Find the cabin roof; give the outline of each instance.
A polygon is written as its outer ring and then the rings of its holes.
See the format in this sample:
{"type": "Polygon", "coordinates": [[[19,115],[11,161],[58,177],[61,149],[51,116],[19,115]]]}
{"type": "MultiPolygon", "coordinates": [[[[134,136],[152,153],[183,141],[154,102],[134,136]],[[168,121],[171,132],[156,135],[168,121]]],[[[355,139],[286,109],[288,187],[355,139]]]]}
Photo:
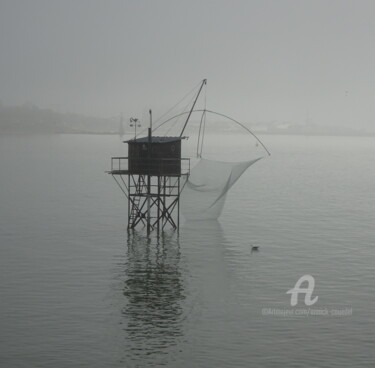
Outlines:
{"type": "MultiPolygon", "coordinates": [[[[152,136],[151,139],[151,143],[169,143],[179,141],[186,138],[187,137],[174,137],[156,136],[152,136]]],[[[123,142],[126,143],[148,143],[148,136],[144,137],[133,139],[126,141],[123,142]]]]}

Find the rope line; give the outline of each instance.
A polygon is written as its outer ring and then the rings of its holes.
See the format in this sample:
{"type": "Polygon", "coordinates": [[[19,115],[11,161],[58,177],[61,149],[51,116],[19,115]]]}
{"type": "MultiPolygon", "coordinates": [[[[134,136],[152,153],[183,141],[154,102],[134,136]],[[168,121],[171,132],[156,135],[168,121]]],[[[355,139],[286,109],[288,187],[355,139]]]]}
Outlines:
{"type": "MultiPolygon", "coordinates": [[[[154,121],[153,124],[156,124],[163,118],[167,115],[173,110],[187,98],[187,97],[198,89],[201,83],[200,81],[196,86],[191,89],[188,93],[173,106],[163,114],[154,121]]],[[[134,137],[136,138],[140,135],[147,131],[148,128],[146,128],[142,130],[134,137]]],[[[163,123],[162,124],[157,126],[154,129],[153,127],[153,131],[157,130],[163,123]]],[[[195,94],[194,92],[193,96],[189,102],[193,100],[195,94]]],[[[187,105],[182,111],[183,111],[187,108],[188,104],[187,105]]]]}
{"type": "MultiPolygon", "coordinates": [[[[199,112],[205,112],[220,116],[232,121],[240,126],[254,137],[261,145],[267,153],[270,157],[271,155],[269,151],[260,139],[248,128],[244,125],[238,121],[232,118],[227,115],[210,110],[204,109],[206,110],[200,109],[199,109],[191,111],[194,113],[199,112]]],[[[176,118],[182,116],[180,115],[185,115],[189,113],[190,112],[184,112],[182,113],[170,118],[159,125],[158,128],[163,125],[176,118]]]]}

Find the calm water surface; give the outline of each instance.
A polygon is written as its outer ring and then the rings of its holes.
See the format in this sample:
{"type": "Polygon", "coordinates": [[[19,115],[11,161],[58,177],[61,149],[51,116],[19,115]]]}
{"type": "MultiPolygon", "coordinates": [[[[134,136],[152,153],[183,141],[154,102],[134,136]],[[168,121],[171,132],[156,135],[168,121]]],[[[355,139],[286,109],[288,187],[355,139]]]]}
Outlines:
{"type": "MultiPolygon", "coordinates": [[[[111,177],[105,174],[111,156],[126,155],[124,146],[118,137],[108,136],[0,136],[0,367],[143,367],[150,366],[191,367],[373,367],[375,359],[374,271],[375,267],[375,171],[372,166],[375,155],[375,138],[265,136],[264,140],[273,155],[252,166],[231,189],[220,221],[184,222],[178,234],[170,231],[148,240],[142,231],[128,234],[125,229],[127,204],[111,177]],[[319,296],[318,302],[310,308],[329,310],[349,308],[351,315],[341,317],[323,316],[275,316],[262,313],[263,308],[292,309],[287,293],[304,273],[315,277],[314,296],[319,296]],[[251,252],[251,244],[260,245],[260,252],[251,252]]],[[[228,157],[238,160],[238,152],[228,144],[228,157]]],[[[305,308],[302,295],[296,308],[305,308]]]]}

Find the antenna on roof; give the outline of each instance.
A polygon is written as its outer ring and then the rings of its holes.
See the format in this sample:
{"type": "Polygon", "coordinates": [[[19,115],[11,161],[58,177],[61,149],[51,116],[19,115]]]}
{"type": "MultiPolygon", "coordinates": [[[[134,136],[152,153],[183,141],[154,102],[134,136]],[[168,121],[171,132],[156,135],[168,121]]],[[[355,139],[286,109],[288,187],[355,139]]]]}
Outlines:
{"type": "Polygon", "coordinates": [[[150,127],[152,133],[152,111],[150,108],[149,112],[150,118],[150,127]]]}

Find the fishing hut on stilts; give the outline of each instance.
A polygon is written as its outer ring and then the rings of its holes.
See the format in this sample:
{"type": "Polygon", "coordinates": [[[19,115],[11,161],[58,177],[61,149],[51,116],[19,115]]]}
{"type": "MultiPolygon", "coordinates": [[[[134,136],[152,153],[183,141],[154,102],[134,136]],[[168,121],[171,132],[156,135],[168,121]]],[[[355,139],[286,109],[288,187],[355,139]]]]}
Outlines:
{"type": "MultiPolygon", "coordinates": [[[[207,83],[205,78],[198,86],[198,92],[193,95],[191,108],[168,119],[161,123],[153,130],[152,125],[152,114],[150,109],[150,125],[147,136],[138,138],[135,131],[135,138],[125,141],[128,145],[128,157],[112,157],[110,173],[128,200],[128,229],[134,229],[138,226],[146,226],[148,235],[153,230],[161,231],[168,227],[179,230],[180,218],[180,200],[183,189],[184,205],[183,211],[185,219],[217,219],[220,215],[224,205],[226,194],[248,167],[270,153],[260,139],[242,123],[226,115],[207,109],[205,100],[204,109],[194,109],[203,87],[207,83]],[[202,157],[203,142],[207,113],[228,120],[236,124],[252,136],[255,143],[255,147],[261,151],[241,162],[223,162],[202,157]],[[182,158],[182,141],[186,138],[183,134],[193,112],[201,115],[199,126],[197,148],[197,162],[195,163],[190,171],[190,158],[182,158]],[[184,124],[180,133],[173,136],[167,136],[169,129],[165,136],[157,136],[153,134],[159,127],[174,120],[178,122],[180,117],[184,124]]],[[[138,119],[132,119],[136,128],[138,119]]]]}
{"type": "Polygon", "coordinates": [[[190,158],[181,158],[181,144],[183,139],[188,138],[183,136],[184,131],[206,79],[203,81],[180,135],[176,136],[167,136],[161,137],[152,135],[152,113],[150,109],[150,128],[148,128],[148,136],[129,140],[124,142],[128,144],[128,157],[111,157],[111,170],[107,172],[112,176],[128,200],[128,229],[134,229],[139,225],[146,226],[148,235],[152,230],[162,231],[167,225],[175,229],[179,229],[180,219],[180,195],[190,173],[190,158]]]}

